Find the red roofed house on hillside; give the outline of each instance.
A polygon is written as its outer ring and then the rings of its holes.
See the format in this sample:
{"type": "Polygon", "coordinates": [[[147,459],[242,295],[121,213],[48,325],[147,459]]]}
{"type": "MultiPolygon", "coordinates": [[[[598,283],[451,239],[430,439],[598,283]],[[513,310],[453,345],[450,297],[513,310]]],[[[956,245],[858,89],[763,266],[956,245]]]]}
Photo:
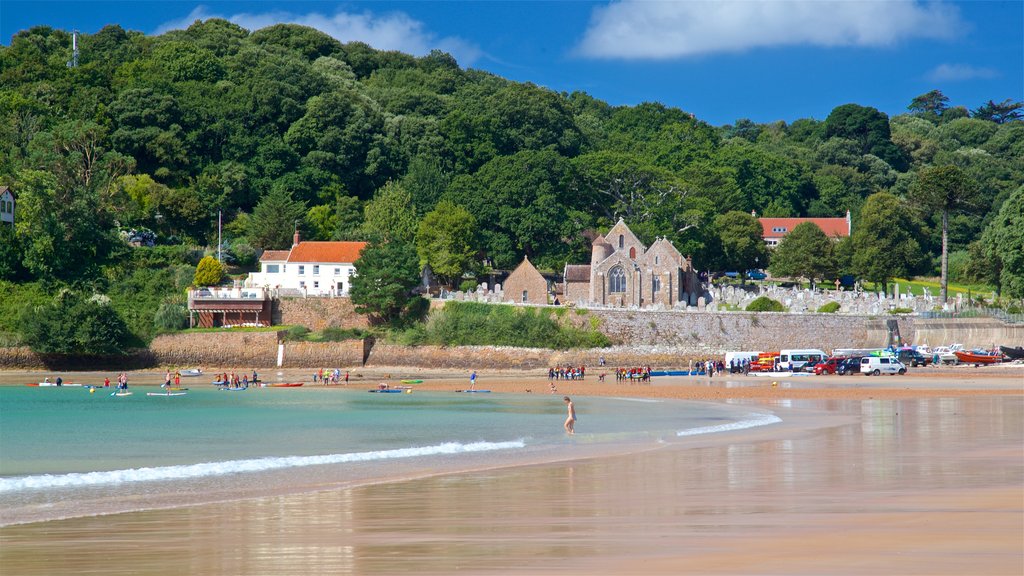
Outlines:
{"type": "Polygon", "coordinates": [[[287,291],[294,290],[306,296],[348,296],[352,277],[355,273],[355,263],[367,242],[325,241],[301,241],[296,231],[291,250],[269,250],[264,252],[260,259],[261,268],[260,272],[251,273],[244,283],[248,287],[264,287],[287,291]]]}
{"type": "MultiPolygon", "coordinates": [[[[798,225],[805,222],[811,222],[817,225],[827,236],[836,240],[851,236],[852,228],[850,212],[848,210],[845,218],[758,218],[763,230],[763,238],[768,247],[774,247],[790,232],[798,225]]],[[[756,212],[751,214],[756,217],[756,212]]]]}

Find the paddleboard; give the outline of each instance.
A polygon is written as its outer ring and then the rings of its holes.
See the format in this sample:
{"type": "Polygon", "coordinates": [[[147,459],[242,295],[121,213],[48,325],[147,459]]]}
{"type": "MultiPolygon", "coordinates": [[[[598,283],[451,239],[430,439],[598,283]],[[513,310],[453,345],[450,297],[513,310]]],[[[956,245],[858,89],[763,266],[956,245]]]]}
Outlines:
{"type": "Polygon", "coordinates": [[[786,372],[751,372],[750,375],[761,377],[775,377],[780,378],[790,377],[794,375],[790,370],[786,372]]]}
{"type": "Polygon", "coordinates": [[[125,396],[129,396],[133,394],[133,392],[129,392],[121,392],[115,393],[112,395],[120,397],[125,396]]]}
{"type": "Polygon", "coordinates": [[[187,394],[186,392],[173,392],[169,393],[149,392],[146,396],[153,396],[157,397],[168,396],[183,396],[187,394]]]}
{"type": "Polygon", "coordinates": [[[457,390],[454,392],[463,393],[491,393],[491,391],[489,390],[470,390],[466,389],[468,390],[457,390]]]}
{"type": "Polygon", "coordinates": [[[247,390],[247,387],[223,387],[219,390],[226,391],[243,391],[247,390]]]}
{"type": "Polygon", "coordinates": [[[424,381],[420,379],[410,379],[408,380],[401,380],[402,383],[407,384],[416,384],[421,383],[424,381]]]}
{"type": "Polygon", "coordinates": [[[374,393],[401,393],[405,391],[402,389],[372,389],[367,392],[374,393]]]}

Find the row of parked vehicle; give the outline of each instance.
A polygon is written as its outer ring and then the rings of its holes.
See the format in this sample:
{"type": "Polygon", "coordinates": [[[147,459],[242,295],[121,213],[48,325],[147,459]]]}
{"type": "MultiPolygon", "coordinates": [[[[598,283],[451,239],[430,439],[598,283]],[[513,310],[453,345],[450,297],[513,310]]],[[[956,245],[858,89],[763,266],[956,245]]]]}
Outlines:
{"type": "Polygon", "coordinates": [[[845,375],[858,373],[867,375],[896,374],[902,375],[906,373],[908,364],[912,367],[926,366],[932,362],[932,358],[911,349],[900,349],[894,355],[848,356],[834,356],[816,364],[812,368],[813,373],[818,375],[827,374],[845,375]]]}

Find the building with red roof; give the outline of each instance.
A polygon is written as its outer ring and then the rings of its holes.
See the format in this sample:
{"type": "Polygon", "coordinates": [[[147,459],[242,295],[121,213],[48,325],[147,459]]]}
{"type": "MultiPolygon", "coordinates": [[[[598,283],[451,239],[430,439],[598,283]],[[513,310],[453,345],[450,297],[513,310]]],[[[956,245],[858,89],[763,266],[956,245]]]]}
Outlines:
{"type": "MultiPolygon", "coordinates": [[[[850,236],[852,232],[851,214],[848,210],[845,218],[758,218],[762,228],[762,236],[766,244],[770,247],[774,247],[790,232],[798,225],[805,222],[811,222],[818,226],[827,236],[836,240],[850,236]]],[[[752,213],[755,217],[757,213],[752,213]]]]}
{"type": "Polygon", "coordinates": [[[355,273],[355,263],[367,242],[329,241],[301,241],[297,231],[290,250],[266,250],[260,258],[261,271],[249,275],[244,285],[297,291],[306,296],[348,296],[352,277],[355,273]]]}

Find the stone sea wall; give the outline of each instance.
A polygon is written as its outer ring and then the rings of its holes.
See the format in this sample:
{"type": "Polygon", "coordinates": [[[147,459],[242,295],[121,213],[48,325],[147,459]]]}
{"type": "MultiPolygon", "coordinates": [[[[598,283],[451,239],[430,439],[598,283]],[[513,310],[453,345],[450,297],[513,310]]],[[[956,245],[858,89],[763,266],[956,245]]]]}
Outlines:
{"type": "Polygon", "coordinates": [[[275,318],[278,324],[285,325],[302,325],[313,331],[319,331],[326,327],[355,328],[367,328],[369,324],[366,316],[356,313],[350,298],[315,298],[281,298],[276,305],[275,318]]]}

